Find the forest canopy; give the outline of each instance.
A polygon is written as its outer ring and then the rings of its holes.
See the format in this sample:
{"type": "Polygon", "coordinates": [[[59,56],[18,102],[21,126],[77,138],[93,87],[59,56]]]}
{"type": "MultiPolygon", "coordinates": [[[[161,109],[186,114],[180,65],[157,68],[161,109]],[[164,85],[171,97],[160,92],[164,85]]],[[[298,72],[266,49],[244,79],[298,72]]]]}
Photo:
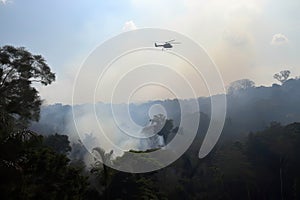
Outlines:
{"type": "MultiPolygon", "coordinates": [[[[162,148],[169,142],[179,130],[178,123],[181,116],[177,111],[178,100],[157,101],[166,107],[167,112],[172,111],[172,115],[165,116],[157,115],[150,120],[150,124],[157,124],[160,129],[158,136],[163,138],[163,143],[150,149],[142,150],[130,149],[122,155],[115,155],[113,150],[104,149],[100,146],[93,146],[94,155],[90,154],[81,140],[73,141],[70,136],[75,133],[68,133],[64,126],[70,111],[70,106],[57,104],[41,108],[42,100],[33,83],[37,82],[43,85],[51,84],[55,79],[55,75],[41,55],[34,55],[22,47],[4,46],[0,48],[0,118],[0,199],[162,199],[246,199],[265,200],[300,199],[300,119],[298,101],[300,94],[299,90],[300,80],[290,78],[287,72],[280,72],[275,78],[282,84],[269,87],[256,87],[253,81],[245,79],[234,82],[228,89],[228,114],[221,138],[211,153],[204,159],[198,159],[198,151],[210,122],[209,113],[210,104],[207,98],[198,98],[199,104],[204,107],[199,124],[197,135],[189,149],[175,162],[160,170],[148,173],[137,174],[121,172],[103,164],[103,160],[117,166],[128,158],[128,153],[135,153],[136,157],[130,162],[145,162],[151,165],[160,165],[160,163],[148,157],[146,153],[162,148]],[[96,160],[96,154],[101,158],[96,160]]],[[[137,110],[150,108],[151,102],[140,105],[132,105],[137,110]]],[[[195,113],[191,112],[186,118],[193,121],[195,113]]],[[[135,118],[139,123],[143,120],[137,113],[135,118]]],[[[88,134],[90,141],[94,139],[93,134],[88,134]]],[[[185,134],[185,130],[181,130],[180,134],[185,134]]]]}

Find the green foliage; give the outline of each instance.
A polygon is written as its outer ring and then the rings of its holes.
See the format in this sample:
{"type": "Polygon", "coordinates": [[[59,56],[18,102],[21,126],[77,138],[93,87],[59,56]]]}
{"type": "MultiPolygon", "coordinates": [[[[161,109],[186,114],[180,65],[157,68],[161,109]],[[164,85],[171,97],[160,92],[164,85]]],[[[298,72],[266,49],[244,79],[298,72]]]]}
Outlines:
{"type": "Polygon", "coordinates": [[[80,174],[80,170],[69,166],[69,159],[65,155],[56,153],[52,150],[47,148],[42,148],[35,151],[29,152],[28,160],[24,161],[23,178],[23,187],[21,192],[21,196],[26,199],[83,199],[84,197],[87,185],[87,179],[80,174]]]}
{"type": "Polygon", "coordinates": [[[50,135],[44,138],[44,145],[47,146],[48,146],[54,150],[58,153],[62,154],[66,154],[71,151],[70,141],[68,140],[68,136],[64,135],[60,135],[56,133],[55,135],[50,135]]]}
{"type": "MultiPolygon", "coordinates": [[[[100,189],[103,199],[128,199],[132,200],[137,199],[165,199],[165,197],[159,190],[157,183],[157,181],[153,175],[155,173],[141,174],[134,174],[126,173],[112,169],[101,162],[98,159],[93,166],[91,170],[92,174],[97,177],[98,182],[95,186],[102,189],[100,189]]],[[[139,151],[135,151],[125,152],[124,155],[116,157],[114,160],[112,156],[113,152],[107,153],[102,149],[98,147],[93,149],[94,151],[98,153],[101,161],[112,164],[116,167],[123,165],[129,162],[129,164],[134,166],[140,162],[146,162],[150,165],[158,165],[157,161],[150,158],[145,152],[139,151]]]]}
{"type": "Polygon", "coordinates": [[[41,102],[41,100],[36,89],[32,85],[33,82],[38,82],[44,85],[51,84],[55,79],[55,75],[51,71],[44,58],[40,55],[34,55],[29,52],[23,47],[18,48],[11,46],[0,47],[0,93],[1,97],[0,102],[1,126],[8,128],[13,128],[7,125],[14,122],[20,125],[27,125],[30,120],[38,120],[41,102]]]}
{"type": "MultiPolygon", "coordinates": [[[[214,149],[205,159],[199,160],[197,153],[199,149],[198,142],[204,137],[203,133],[207,128],[209,117],[201,115],[201,121],[196,139],[186,153],[168,167],[155,172],[140,174],[134,174],[121,172],[106,166],[102,162],[111,164],[117,167],[126,164],[137,168],[141,162],[149,166],[159,167],[161,163],[150,157],[148,153],[158,150],[159,148],[137,151],[133,150],[126,152],[121,156],[114,157],[113,151],[108,153],[102,148],[94,148],[93,152],[97,154],[98,158],[90,170],[88,179],[84,174],[88,173],[82,168],[84,155],[88,152],[81,143],[73,144],[73,152],[69,155],[74,159],[72,164],[66,155],[71,151],[70,143],[67,136],[57,134],[44,137],[26,129],[26,126],[30,120],[38,120],[41,100],[36,89],[31,85],[35,81],[45,85],[50,84],[55,78],[42,56],[34,55],[22,48],[5,46],[0,48],[0,162],[0,199],[148,199],[254,199],[291,200],[300,198],[300,123],[295,123],[284,126],[275,122],[271,123],[266,129],[255,133],[250,133],[248,137],[241,141],[236,142],[225,140],[218,144],[214,149]]],[[[151,126],[158,135],[163,136],[166,144],[178,129],[173,127],[173,121],[157,114],[151,121],[151,126]]],[[[246,90],[252,91],[254,84],[251,80],[241,80],[231,85],[228,93],[241,94],[246,90]]],[[[286,87],[294,81],[287,81],[290,72],[284,71],[273,77],[284,83],[282,87],[286,87]]],[[[232,132],[232,122],[230,118],[226,122],[225,132],[232,132]]],[[[263,105],[260,110],[269,105],[269,101],[265,100],[263,105]]],[[[186,116],[188,120],[193,120],[193,116],[186,116]]],[[[287,90],[291,93],[299,90],[287,90]]],[[[162,153],[169,153],[167,148],[162,153]]]]}
{"type": "MultiPolygon", "coordinates": [[[[100,193],[104,199],[206,199],[276,199],[298,199],[300,192],[299,188],[300,172],[300,163],[299,159],[300,155],[300,124],[296,123],[285,126],[280,125],[279,123],[273,122],[265,130],[255,133],[250,133],[248,137],[244,140],[235,142],[227,141],[217,145],[213,152],[204,159],[199,160],[196,153],[194,143],[190,149],[175,162],[169,166],[154,173],[134,174],[119,172],[101,164],[93,166],[93,173],[98,174],[100,193]],[[101,182],[104,178],[107,180],[101,182]]],[[[158,164],[156,161],[148,157],[146,151],[132,151],[124,153],[124,155],[114,158],[103,150],[99,150],[103,157],[115,165],[122,164],[130,162],[130,166],[138,165],[140,161],[149,164],[147,165],[158,164]]]]}
{"type": "Polygon", "coordinates": [[[296,186],[300,176],[299,170],[300,166],[299,158],[300,154],[300,124],[296,123],[285,126],[282,126],[278,123],[272,123],[266,130],[253,134],[249,135],[249,138],[247,142],[247,152],[248,158],[254,166],[254,170],[257,176],[256,179],[256,185],[261,188],[258,192],[259,198],[265,196],[271,199],[279,199],[279,197],[283,199],[293,199],[294,195],[299,194],[299,188],[296,186]]]}
{"type": "Polygon", "coordinates": [[[1,199],[83,199],[87,186],[87,181],[85,177],[80,174],[81,173],[80,169],[69,166],[70,161],[64,154],[56,153],[55,149],[44,146],[43,137],[30,131],[20,131],[10,135],[5,140],[1,141],[0,150],[0,169],[1,179],[0,183],[1,193],[1,199]]]}
{"type": "Polygon", "coordinates": [[[49,84],[55,80],[55,76],[50,70],[43,57],[39,55],[34,55],[22,48],[17,48],[10,46],[0,47],[0,129],[0,199],[84,199],[87,187],[87,179],[81,173],[81,169],[70,166],[70,161],[65,154],[71,150],[70,143],[67,136],[56,135],[48,136],[44,141],[44,137],[26,129],[29,121],[39,119],[40,106],[42,102],[37,91],[32,85],[33,82],[38,82],[44,85],[49,84]]]}

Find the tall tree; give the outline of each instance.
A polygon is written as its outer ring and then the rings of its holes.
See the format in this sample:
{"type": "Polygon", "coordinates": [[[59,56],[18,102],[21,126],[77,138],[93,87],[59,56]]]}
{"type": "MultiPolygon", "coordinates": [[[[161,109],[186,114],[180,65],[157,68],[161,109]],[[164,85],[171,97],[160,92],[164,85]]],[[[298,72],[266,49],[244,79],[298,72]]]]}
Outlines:
{"type": "Polygon", "coordinates": [[[29,123],[30,120],[38,120],[39,118],[40,106],[42,102],[37,90],[32,85],[33,82],[37,82],[46,85],[51,84],[55,79],[55,74],[51,72],[51,71],[44,58],[40,55],[35,55],[26,50],[24,47],[2,46],[4,47],[0,47],[0,97],[1,95],[0,104],[0,122],[2,129],[2,133],[4,128],[11,128],[10,124],[18,122],[18,125],[25,126],[29,123]]]}
{"type": "Polygon", "coordinates": [[[55,75],[50,70],[43,57],[39,55],[33,55],[24,48],[17,48],[10,46],[0,47],[0,138],[0,199],[84,199],[85,191],[87,185],[86,178],[80,174],[80,170],[69,165],[69,159],[63,153],[70,150],[69,142],[67,136],[49,136],[44,144],[43,141],[43,137],[31,131],[25,129],[30,121],[39,119],[40,106],[42,102],[37,91],[31,83],[36,82],[47,85],[55,80],[55,75]]]}

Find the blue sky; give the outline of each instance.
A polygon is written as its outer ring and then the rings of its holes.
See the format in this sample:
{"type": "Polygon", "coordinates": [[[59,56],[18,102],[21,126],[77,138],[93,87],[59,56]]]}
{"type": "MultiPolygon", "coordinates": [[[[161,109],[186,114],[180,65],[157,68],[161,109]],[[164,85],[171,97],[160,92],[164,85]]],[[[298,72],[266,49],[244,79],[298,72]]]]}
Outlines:
{"type": "Polygon", "coordinates": [[[57,75],[57,82],[45,88],[40,88],[41,95],[48,103],[61,102],[70,104],[71,86],[78,68],[91,51],[107,39],[121,33],[126,25],[130,28],[154,27],[171,29],[187,35],[203,46],[218,66],[226,84],[238,79],[247,78],[254,80],[257,85],[270,85],[273,81],[273,74],[283,69],[290,69],[293,76],[300,76],[300,59],[299,55],[300,49],[300,1],[296,0],[210,0],[124,0],[106,1],[102,0],[80,1],[54,0],[48,1],[28,0],[24,1],[18,0],[0,0],[0,45],[7,45],[24,46],[33,53],[42,54],[46,59],[53,70],[57,75]]]}
{"type": "Polygon", "coordinates": [[[120,32],[124,23],[128,17],[128,13],[124,12],[129,9],[123,1],[90,1],[87,3],[84,1],[62,1],[58,0],[44,1],[31,0],[27,1],[21,1],[15,0],[13,1],[8,1],[0,6],[1,41],[1,45],[8,44],[19,46],[24,46],[33,52],[42,54],[48,61],[51,65],[54,71],[60,72],[61,66],[75,57],[81,54],[91,51],[93,47],[100,43],[104,40],[120,32]]]}

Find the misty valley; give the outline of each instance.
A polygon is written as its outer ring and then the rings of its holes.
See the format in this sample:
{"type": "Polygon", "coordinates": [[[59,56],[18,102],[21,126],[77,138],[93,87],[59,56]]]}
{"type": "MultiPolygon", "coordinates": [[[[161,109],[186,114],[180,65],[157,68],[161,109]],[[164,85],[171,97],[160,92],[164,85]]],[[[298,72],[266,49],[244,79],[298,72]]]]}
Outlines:
{"type": "Polygon", "coordinates": [[[300,0],[166,0],[76,1],[0,0],[0,200],[300,200],[300,20],[300,0]]]}
{"type": "MultiPolygon", "coordinates": [[[[198,153],[209,125],[211,105],[209,97],[202,97],[197,100],[201,109],[199,127],[196,136],[192,144],[180,158],[165,168],[152,172],[140,174],[121,172],[103,164],[103,159],[116,167],[125,161],[131,165],[129,171],[137,169],[140,162],[145,162],[147,166],[160,166],[159,162],[149,156],[147,152],[162,149],[167,156],[171,153],[165,146],[174,138],[175,134],[186,135],[185,130],[178,131],[181,117],[179,102],[184,101],[184,105],[189,112],[184,118],[191,122],[195,119],[193,109],[189,107],[189,100],[158,100],[128,105],[129,113],[135,123],[147,128],[151,127],[151,120],[161,117],[165,127],[158,135],[144,139],[131,140],[127,138],[116,128],[109,129],[113,135],[114,142],[123,148],[125,152],[121,153],[105,144],[101,144],[101,136],[97,137],[92,119],[88,110],[89,104],[75,105],[73,109],[84,119],[76,124],[78,130],[84,131],[78,135],[72,118],[72,106],[59,104],[42,106],[39,122],[32,122],[29,129],[37,133],[42,134],[44,139],[41,143],[45,148],[63,155],[69,160],[69,165],[79,170],[79,176],[85,180],[84,192],[80,194],[89,199],[187,199],[298,199],[300,194],[299,183],[300,127],[300,113],[299,101],[300,97],[300,82],[298,78],[286,80],[282,85],[274,84],[269,87],[262,86],[256,87],[248,80],[240,80],[233,83],[228,87],[227,102],[227,114],[223,130],[219,141],[210,154],[203,159],[199,159],[198,153]],[[165,110],[164,116],[160,116],[161,109],[159,107],[150,114],[148,113],[153,105],[161,105],[165,110]],[[134,152],[137,156],[131,157],[128,152],[134,152]]],[[[102,115],[108,117],[104,121],[107,126],[114,126],[108,121],[114,116],[110,112],[110,104],[97,103],[96,108],[102,115]]],[[[127,118],[127,105],[119,104],[115,106],[120,118],[127,118]]],[[[40,174],[35,171],[28,171],[29,174],[43,178],[47,174],[40,174]]],[[[28,187],[32,187],[38,183],[29,181],[28,187]]],[[[51,174],[51,170],[44,172],[51,174]]]]}
{"type": "Polygon", "coordinates": [[[256,87],[254,82],[248,79],[237,80],[229,85],[226,93],[201,98],[156,100],[149,97],[150,101],[116,104],[105,103],[66,105],[60,104],[44,105],[35,84],[47,86],[57,78],[41,55],[34,55],[22,47],[4,46],[0,48],[0,178],[0,199],[185,199],[300,199],[300,108],[299,104],[300,94],[300,78],[289,78],[290,71],[285,70],[273,75],[280,84],[256,87]],[[221,105],[225,102],[226,109],[221,105]]]}

